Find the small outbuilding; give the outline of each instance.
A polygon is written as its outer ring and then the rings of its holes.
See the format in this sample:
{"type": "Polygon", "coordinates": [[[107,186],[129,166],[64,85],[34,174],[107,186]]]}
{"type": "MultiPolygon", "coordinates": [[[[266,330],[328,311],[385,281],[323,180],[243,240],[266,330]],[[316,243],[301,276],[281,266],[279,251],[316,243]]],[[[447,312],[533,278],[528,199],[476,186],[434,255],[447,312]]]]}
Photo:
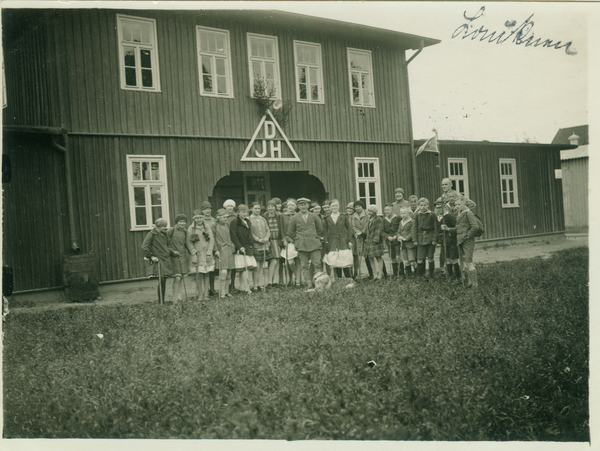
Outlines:
{"type": "Polygon", "coordinates": [[[579,236],[587,236],[589,231],[589,212],[588,199],[589,165],[588,145],[589,145],[588,125],[572,127],[559,129],[551,144],[569,144],[578,147],[561,151],[561,170],[559,174],[562,179],[564,211],[565,215],[565,232],[568,238],[573,238],[579,236]]]}

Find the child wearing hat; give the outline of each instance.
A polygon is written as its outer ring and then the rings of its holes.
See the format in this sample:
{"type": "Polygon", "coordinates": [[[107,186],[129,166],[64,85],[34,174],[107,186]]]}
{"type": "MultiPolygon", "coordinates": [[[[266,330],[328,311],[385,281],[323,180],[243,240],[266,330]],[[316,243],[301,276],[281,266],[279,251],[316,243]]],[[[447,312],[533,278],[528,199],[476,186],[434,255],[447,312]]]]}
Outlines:
{"type": "MultiPolygon", "coordinates": [[[[211,216],[212,210],[212,206],[209,201],[204,201],[201,206],[201,210],[204,217],[204,224],[208,227],[210,227],[213,235],[216,224],[216,218],[211,216]]],[[[215,277],[216,272],[214,268],[209,273],[209,284],[210,282],[209,295],[215,297],[216,293],[214,289],[215,277]]]]}
{"type": "Polygon", "coordinates": [[[419,208],[414,216],[412,231],[412,238],[417,247],[417,275],[425,276],[425,260],[427,260],[429,265],[429,276],[433,277],[435,266],[434,256],[435,254],[435,246],[439,232],[439,224],[435,213],[429,210],[429,200],[423,197],[419,199],[419,208]]]}
{"type": "Polygon", "coordinates": [[[267,221],[261,214],[261,204],[255,201],[252,205],[251,214],[249,218],[251,227],[252,236],[254,243],[254,256],[258,264],[257,269],[253,274],[254,286],[264,292],[266,288],[266,280],[268,273],[268,262],[271,258],[269,245],[270,233],[269,227],[267,221]]]}
{"type": "Polygon", "coordinates": [[[297,205],[296,200],[292,198],[288,198],[286,202],[286,209],[282,215],[283,223],[283,232],[284,236],[283,240],[284,250],[282,253],[286,261],[287,271],[287,278],[289,282],[295,282],[296,286],[300,287],[300,281],[301,277],[300,272],[301,267],[299,261],[298,255],[293,241],[287,234],[287,233],[291,219],[297,212],[297,205]]]}
{"type": "Polygon", "coordinates": [[[405,208],[400,209],[400,220],[397,233],[397,238],[400,245],[400,253],[402,261],[400,269],[404,269],[405,276],[410,276],[414,269],[415,273],[417,267],[416,260],[416,251],[415,246],[412,240],[412,235],[413,217],[410,208],[405,208]]]}
{"type": "Polygon", "coordinates": [[[400,256],[400,248],[396,236],[399,225],[400,217],[395,215],[393,212],[393,206],[389,204],[384,207],[383,228],[383,238],[388,250],[389,256],[392,263],[392,273],[394,277],[398,276],[399,270],[398,260],[400,256]]]}
{"type": "Polygon", "coordinates": [[[238,217],[230,223],[230,235],[231,239],[234,244],[236,253],[234,257],[235,264],[237,271],[240,275],[239,285],[241,290],[251,294],[251,289],[248,276],[248,269],[256,268],[257,264],[254,255],[254,241],[253,241],[250,222],[248,218],[248,207],[241,203],[238,207],[238,217]]]}
{"type": "MultiPolygon", "coordinates": [[[[228,199],[223,203],[223,208],[227,211],[225,216],[229,226],[237,217],[235,211],[236,203],[233,199],[228,199]]],[[[235,285],[236,271],[235,267],[228,272],[231,278],[229,289],[229,293],[236,293],[235,285]]]]}
{"type": "MultiPolygon", "coordinates": [[[[355,238],[356,246],[353,246],[354,266],[355,277],[359,274],[360,265],[362,265],[361,258],[363,256],[363,251],[364,237],[363,233],[366,229],[368,222],[368,217],[365,208],[364,201],[358,200],[353,203],[355,212],[351,220],[352,225],[355,238]]],[[[365,258],[365,261],[370,279],[373,279],[373,272],[370,260],[365,258]]]]}
{"type": "Polygon", "coordinates": [[[230,297],[229,291],[230,281],[230,271],[235,268],[234,257],[234,253],[235,247],[231,239],[230,230],[228,219],[228,213],[224,208],[217,210],[217,222],[214,235],[215,239],[215,254],[217,258],[216,263],[219,270],[219,294],[220,298],[230,297]]]}
{"type": "Polygon", "coordinates": [[[208,300],[209,294],[209,273],[215,269],[213,256],[214,242],[214,237],[212,228],[205,223],[205,215],[199,210],[193,211],[193,222],[189,227],[187,233],[187,247],[191,255],[190,264],[190,273],[195,275],[195,279],[197,291],[197,298],[200,300],[208,300]]]}
{"type": "Polygon", "coordinates": [[[277,212],[275,198],[267,202],[267,210],[265,213],[264,218],[266,219],[270,234],[269,240],[270,252],[269,266],[267,282],[267,287],[279,285],[280,276],[279,269],[279,262],[281,253],[281,249],[283,237],[283,220],[282,215],[277,212]]]}
{"type": "Polygon", "coordinates": [[[374,280],[382,280],[383,276],[382,268],[383,264],[382,255],[383,257],[383,245],[382,241],[383,225],[383,221],[381,217],[377,215],[378,210],[376,205],[370,205],[367,209],[368,220],[367,225],[362,235],[365,237],[363,254],[366,259],[370,260],[374,275],[374,280]]]}
{"type": "Polygon", "coordinates": [[[400,209],[405,207],[409,207],[410,203],[404,199],[404,188],[396,188],[394,194],[395,201],[392,204],[392,213],[399,218],[400,214],[400,209]]]}
{"type": "Polygon", "coordinates": [[[175,272],[173,286],[174,300],[179,301],[184,300],[184,294],[182,290],[182,286],[183,278],[187,275],[188,271],[187,244],[187,224],[188,220],[186,215],[178,214],[175,218],[175,226],[167,232],[174,248],[180,256],[172,257],[175,272]]]}
{"type": "Polygon", "coordinates": [[[155,221],[155,227],[148,233],[143,242],[142,247],[143,252],[146,259],[150,260],[158,265],[159,280],[158,291],[159,303],[165,301],[166,285],[167,278],[173,276],[175,272],[173,268],[173,262],[171,257],[178,257],[179,253],[175,250],[167,233],[167,220],[160,218],[155,221]]]}

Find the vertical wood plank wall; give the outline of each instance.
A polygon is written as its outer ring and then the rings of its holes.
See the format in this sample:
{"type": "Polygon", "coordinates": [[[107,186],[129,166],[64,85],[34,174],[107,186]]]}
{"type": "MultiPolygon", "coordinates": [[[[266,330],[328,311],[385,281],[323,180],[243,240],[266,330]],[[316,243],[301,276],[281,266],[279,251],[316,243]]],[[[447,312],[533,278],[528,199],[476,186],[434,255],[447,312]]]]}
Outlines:
{"type": "Polygon", "coordinates": [[[563,193],[565,216],[565,228],[567,232],[578,233],[587,233],[589,229],[588,183],[589,157],[566,160],[561,161],[562,171],[562,177],[563,193]]]}
{"type": "MultiPolygon", "coordinates": [[[[251,97],[246,32],[277,36],[283,100],[293,104],[287,132],[290,138],[303,139],[396,142],[409,142],[408,104],[404,92],[407,82],[404,51],[400,46],[356,38],[349,31],[344,37],[324,29],[307,31],[273,21],[253,21],[225,14],[208,16],[199,11],[131,11],[85,9],[47,10],[34,33],[26,33],[20,41],[26,52],[16,48],[5,48],[7,86],[13,97],[5,125],[57,125],[74,132],[209,136],[246,138],[251,136],[261,115],[251,97]],[[161,92],[123,91],[120,86],[116,17],[118,13],[156,19],[161,92]],[[197,25],[230,30],[234,99],[200,96],[196,34],[197,25]],[[295,73],[293,40],[308,41],[321,44],[323,67],[325,104],[306,104],[296,102],[295,73]],[[347,55],[348,46],[372,51],[374,85],[376,108],[351,107],[347,55]],[[23,61],[32,55],[35,61],[23,61]]],[[[8,29],[22,26],[23,16],[6,9],[3,24],[8,29]]]]}
{"type": "Polygon", "coordinates": [[[3,153],[10,156],[12,177],[11,183],[3,183],[3,222],[2,227],[3,249],[3,264],[12,266],[14,270],[14,290],[62,286],[62,257],[69,247],[68,222],[66,195],[64,154],[51,149],[50,135],[10,134],[3,137],[3,153]]]}
{"type": "MultiPolygon", "coordinates": [[[[488,143],[440,143],[441,162],[443,178],[448,176],[447,158],[467,158],[469,192],[470,197],[477,205],[476,211],[485,223],[486,231],[482,239],[498,238],[564,231],[563,197],[561,181],[555,179],[554,169],[560,169],[560,152],[558,147],[550,148],[543,145],[504,144],[488,143]],[[503,158],[512,158],[516,160],[519,207],[502,208],[499,160],[503,158]]],[[[422,153],[417,159],[419,177],[424,195],[430,199],[436,199],[441,193],[441,181],[438,170],[435,166],[437,158],[434,153],[422,153]]]]}

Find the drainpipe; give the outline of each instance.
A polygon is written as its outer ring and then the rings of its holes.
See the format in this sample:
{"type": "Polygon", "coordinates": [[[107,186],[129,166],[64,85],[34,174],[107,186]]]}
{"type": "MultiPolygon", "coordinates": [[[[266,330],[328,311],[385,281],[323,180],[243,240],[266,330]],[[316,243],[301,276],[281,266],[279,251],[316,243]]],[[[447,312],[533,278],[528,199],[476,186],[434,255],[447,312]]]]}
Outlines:
{"type": "MultiPolygon", "coordinates": [[[[407,83],[407,96],[409,107],[409,116],[410,138],[411,163],[412,167],[413,177],[413,194],[418,196],[422,196],[422,193],[419,192],[420,188],[417,165],[415,151],[414,146],[414,142],[412,122],[412,114],[410,106],[410,100],[409,83],[407,83]]],[[[406,63],[406,66],[421,53],[424,47],[424,40],[421,39],[419,43],[419,47],[416,53],[412,55],[406,63]]],[[[408,80],[408,66],[407,68],[407,82],[408,80]]]]}
{"type": "Polygon", "coordinates": [[[51,137],[53,147],[61,152],[65,155],[66,182],[67,188],[67,197],[69,221],[70,248],[72,252],[76,254],[80,253],[81,250],[77,243],[77,240],[75,224],[75,218],[73,202],[73,193],[72,191],[70,158],[68,150],[68,135],[65,129],[61,129],[61,134],[63,138],[64,147],[58,144],[54,140],[54,134],[51,137]]]}

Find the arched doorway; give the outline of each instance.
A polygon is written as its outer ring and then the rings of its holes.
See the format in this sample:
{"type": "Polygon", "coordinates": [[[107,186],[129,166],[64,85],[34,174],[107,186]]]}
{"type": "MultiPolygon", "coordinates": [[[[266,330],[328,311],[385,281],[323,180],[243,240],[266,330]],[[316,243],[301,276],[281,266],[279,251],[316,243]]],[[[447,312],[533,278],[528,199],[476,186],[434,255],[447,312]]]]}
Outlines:
{"type": "Polygon", "coordinates": [[[232,199],[238,204],[243,203],[250,204],[256,200],[264,206],[270,198],[277,197],[284,201],[288,198],[307,197],[320,203],[327,199],[328,195],[322,182],[316,177],[311,175],[306,171],[250,172],[232,171],[229,175],[220,179],[215,186],[210,201],[216,208],[220,208],[225,200],[232,199]]]}

